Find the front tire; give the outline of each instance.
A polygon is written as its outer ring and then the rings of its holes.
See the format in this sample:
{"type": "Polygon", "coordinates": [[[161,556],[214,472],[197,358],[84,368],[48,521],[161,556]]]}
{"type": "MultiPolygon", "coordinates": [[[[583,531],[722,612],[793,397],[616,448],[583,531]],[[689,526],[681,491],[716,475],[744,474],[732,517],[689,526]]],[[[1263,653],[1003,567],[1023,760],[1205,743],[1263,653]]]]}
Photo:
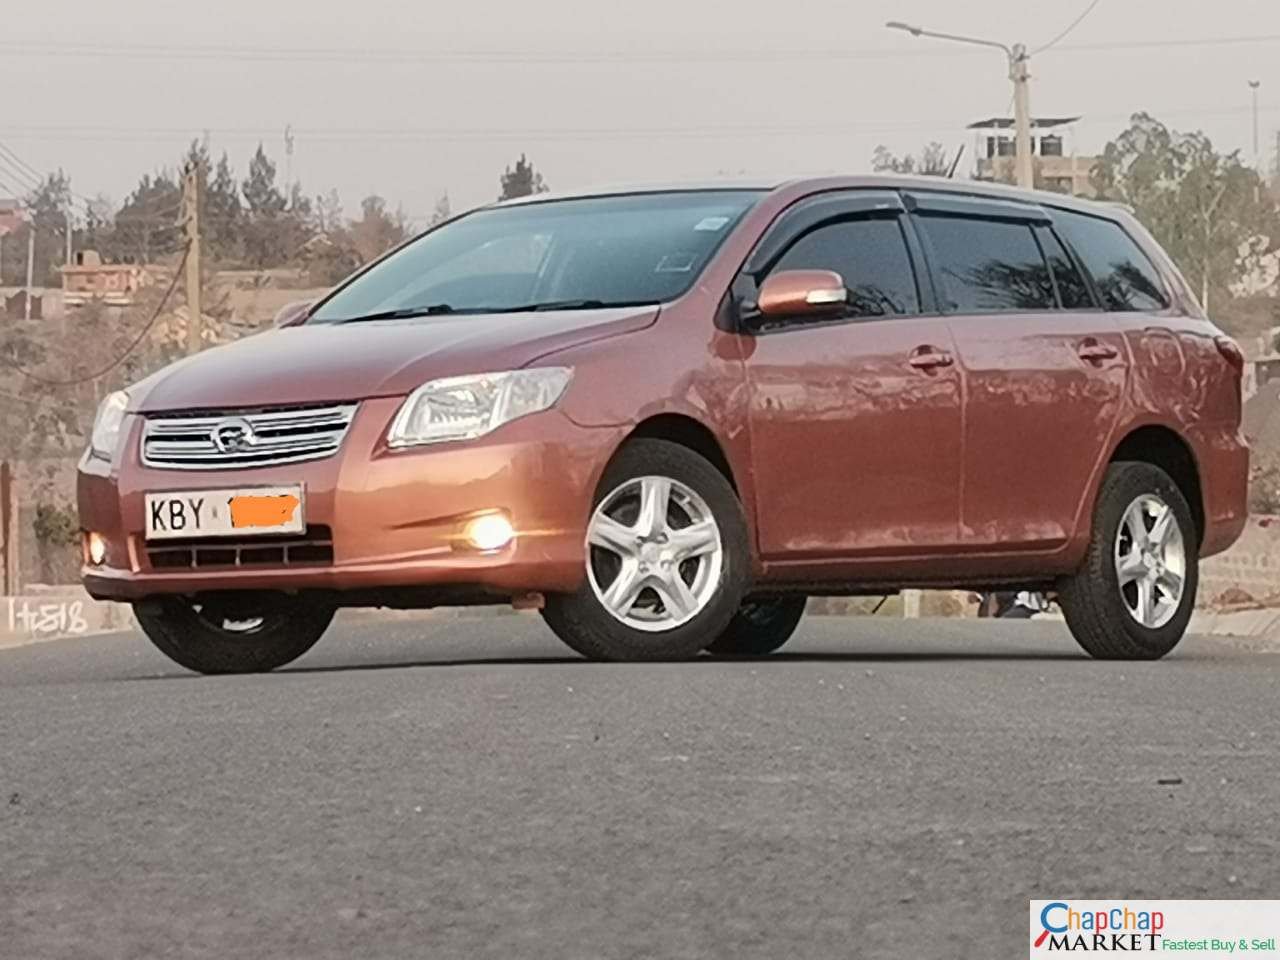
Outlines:
{"type": "Polygon", "coordinates": [[[705,649],[714,656],[742,657],[760,657],[769,655],[783,646],[794,633],[805,611],[807,597],[799,596],[765,600],[744,602],[722,634],[705,649]]]}
{"type": "Polygon", "coordinates": [[[241,594],[157,597],[134,604],[134,611],[141,628],[155,646],[173,661],[193,671],[209,675],[269,672],[298,658],[318,641],[334,617],[334,607],[281,594],[241,594]]]}
{"type": "Polygon", "coordinates": [[[1191,616],[1198,583],[1198,536],[1191,512],[1184,496],[1166,472],[1149,463],[1120,461],[1110,465],[1104,475],[1095,509],[1092,540],[1082,568],[1059,584],[1059,602],[1068,625],[1081,647],[1096,659],[1157,660],[1172,650],[1184,635],[1191,616]]]}
{"type": "Polygon", "coordinates": [[[588,526],[586,550],[587,569],[583,584],[573,593],[548,596],[542,615],[551,628],[571,648],[591,660],[680,660],[694,656],[723,631],[737,611],[749,577],[749,545],[743,509],[731,485],[713,464],[687,448],[665,440],[644,438],[627,443],[607,467],[596,494],[588,526]]]}

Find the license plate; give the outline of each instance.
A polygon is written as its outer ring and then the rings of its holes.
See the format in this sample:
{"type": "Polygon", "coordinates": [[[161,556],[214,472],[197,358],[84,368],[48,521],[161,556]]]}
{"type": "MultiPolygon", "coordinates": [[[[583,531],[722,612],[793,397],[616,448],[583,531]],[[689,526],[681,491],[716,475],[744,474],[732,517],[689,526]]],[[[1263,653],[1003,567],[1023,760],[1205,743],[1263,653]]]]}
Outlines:
{"type": "Polygon", "coordinates": [[[202,537],[224,537],[300,533],[305,530],[303,489],[301,485],[148,493],[145,497],[145,537],[150,540],[202,537]]]}

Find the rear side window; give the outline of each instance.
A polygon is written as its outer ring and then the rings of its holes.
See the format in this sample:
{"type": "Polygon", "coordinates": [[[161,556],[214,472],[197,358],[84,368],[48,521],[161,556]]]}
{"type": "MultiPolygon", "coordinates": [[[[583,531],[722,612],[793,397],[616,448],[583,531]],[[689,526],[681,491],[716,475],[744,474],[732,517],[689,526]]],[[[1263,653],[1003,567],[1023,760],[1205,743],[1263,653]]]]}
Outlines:
{"type": "Polygon", "coordinates": [[[1063,309],[1070,310],[1095,309],[1095,305],[1082,276],[1059,239],[1046,228],[1036,232],[1051,268],[1063,309]]]}
{"type": "Polygon", "coordinates": [[[1115,311],[1156,311],[1168,308],[1170,301],[1161,278],[1150,261],[1120,225],[1112,221],[1087,215],[1058,210],[1054,214],[1054,224],[1070,244],[1093,277],[1107,309],[1115,311]]]}
{"type": "Polygon", "coordinates": [[[923,215],[917,221],[929,242],[944,312],[979,313],[1054,309],[1056,305],[1049,270],[1030,225],[1021,222],[963,217],[923,215]]]}
{"type": "Polygon", "coordinates": [[[897,219],[880,217],[848,220],[824,225],[802,236],[782,256],[772,270],[812,269],[831,270],[841,274],[849,291],[849,316],[870,317],[918,313],[920,308],[914,274],[902,230],[897,219]]]}

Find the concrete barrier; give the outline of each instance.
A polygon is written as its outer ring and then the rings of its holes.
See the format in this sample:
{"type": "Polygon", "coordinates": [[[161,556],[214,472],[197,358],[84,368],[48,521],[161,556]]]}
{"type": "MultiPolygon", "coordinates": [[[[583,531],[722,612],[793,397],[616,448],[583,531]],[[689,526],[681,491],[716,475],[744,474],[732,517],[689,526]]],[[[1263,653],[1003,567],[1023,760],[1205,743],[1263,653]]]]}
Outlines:
{"type": "Polygon", "coordinates": [[[17,646],[43,641],[133,628],[135,624],[130,606],[93,600],[78,586],[52,587],[29,586],[26,593],[0,598],[0,648],[17,646]]]}
{"type": "Polygon", "coordinates": [[[1265,603],[1280,601],[1280,516],[1255,515],[1250,517],[1247,525],[1239,540],[1227,552],[1201,561],[1198,605],[1204,607],[1252,602],[1265,603]]]}

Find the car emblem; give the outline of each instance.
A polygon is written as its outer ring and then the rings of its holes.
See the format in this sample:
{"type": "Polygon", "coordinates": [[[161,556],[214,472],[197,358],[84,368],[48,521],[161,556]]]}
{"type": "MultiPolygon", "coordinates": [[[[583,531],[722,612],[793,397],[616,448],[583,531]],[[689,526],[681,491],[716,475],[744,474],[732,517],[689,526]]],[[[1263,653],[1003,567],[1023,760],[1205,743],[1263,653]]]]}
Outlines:
{"type": "Polygon", "coordinates": [[[242,452],[253,446],[256,440],[255,434],[252,426],[248,421],[242,418],[233,418],[219,422],[211,431],[212,442],[219,452],[226,454],[232,454],[242,452]]]}

